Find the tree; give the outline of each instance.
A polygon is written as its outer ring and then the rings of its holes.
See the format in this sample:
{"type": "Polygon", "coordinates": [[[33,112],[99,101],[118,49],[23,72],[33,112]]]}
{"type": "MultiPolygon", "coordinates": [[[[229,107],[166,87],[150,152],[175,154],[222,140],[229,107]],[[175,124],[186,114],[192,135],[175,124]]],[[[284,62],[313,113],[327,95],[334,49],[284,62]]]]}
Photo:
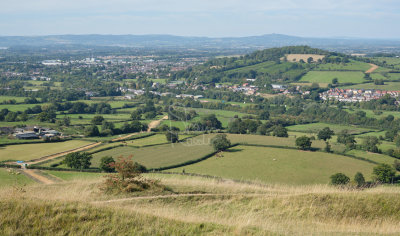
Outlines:
{"type": "Polygon", "coordinates": [[[354,177],[354,181],[356,182],[358,188],[359,187],[363,187],[361,186],[365,185],[365,179],[362,173],[361,172],[357,172],[354,177]]]}
{"type": "Polygon", "coordinates": [[[211,140],[211,144],[213,147],[215,151],[221,151],[225,150],[231,146],[231,143],[229,139],[227,139],[227,135],[225,134],[218,134],[212,139],[211,140]]]}
{"type": "Polygon", "coordinates": [[[332,84],[336,85],[337,83],[338,85],[338,78],[333,78],[332,80],[332,84]]]}
{"type": "Polygon", "coordinates": [[[91,163],[92,155],[86,152],[81,153],[79,152],[75,152],[73,153],[69,153],[64,160],[64,162],[68,167],[78,169],[86,169],[90,167],[91,163]]]}
{"type": "Polygon", "coordinates": [[[346,185],[350,180],[350,178],[344,174],[342,173],[337,173],[333,175],[329,178],[331,179],[331,184],[334,185],[346,185]]]}
{"type": "Polygon", "coordinates": [[[270,113],[267,111],[265,110],[261,112],[260,117],[261,120],[268,120],[270,116],[270,113]]]}
{"type": "Polygon", "coordinates": [[[342,130],[338,135],[337,142],[340,143],[345,144],[347,148],[352,149],[355,147],[356,141],[353,135],[350,135],[347,130],[342,130]]]}
{"type": "Polygon", "coordinates": [[[297,138],[295,142],[296,142],[296,147],[297,145],[300,149],[305,150],[309,150],[311,147],[312,142],[310,138],[306,136],[302,136],[298,138],[297,138]]]}
{"type": "Polygon", "coordinates": [[[328,141],[326,140],[331,139],[332,135],[334,135],[334,131],[329,128],[330,127],[326,127],[324,128],[318,132],[318,139],[323,139],[321,140],[328,141]]]}
{"type": "Polygon", "coordinates": [[[172,130],[168,131],[166,134],[166,137],[167,141],[173,143],[177,143],[179,141],[179,137],[178,132],[174,131],[170,131],[172,130]]]}
{"type": "Polygon", "coordinates": [[[279,125],[275,127],[273,132],[273,136],[282,137],[288,137],[287,129],[284,127],[280,125],[279,125]]]}
{"type": "Polygon", "coordinates": [[[380,143],[377,137],[373,136],[367,136],[363,141],[363,146],[366,151],[377,153],[379,152],[379,150],[377,146],[380,143]]]}
{"type": "Polygon", "coordinates": [[[395,171],[393,167],[388,164],[379,164],[379,165],[374,167],[373,170],[373,177],[375,181],[382,183],[388,183],[392,182],[392,181],[395,176],[395,171]]]}
{"type": "Polygon", "coordinates": [[[394,141],[396,145],[396,147],[400,147],[400,136],[396,136],[394,139],[394,141]]]}
{"type": "Polygon", "coordinates": [[[92,126],[87,127],[86,132],[86,136],[92,137],[99,136],[100,134],[98,127],[96,125],[92,125],[92,126]]]}
{"type": "Polygon", "coordinates": [[[110,156],[105,156],[101,158],[99,168],[100,166],[100,169],[106,172],[114,172],[115,170],[115,168],[111,167],[110,164],[115,162],[115,160],[110,156]]]}
{"type": "Polygon", "coordinates": [[[400,171],[400,162],[396,160],[395,160],[393,164],[394,169],[398,171],[400,171]]]}
{"type": "Polygon", "coordinates": [[[93,117],[91,121],[92,124],[97,125],[102,125],[103,121],[105,120],[103,116],[97,115],[93,117]]]}

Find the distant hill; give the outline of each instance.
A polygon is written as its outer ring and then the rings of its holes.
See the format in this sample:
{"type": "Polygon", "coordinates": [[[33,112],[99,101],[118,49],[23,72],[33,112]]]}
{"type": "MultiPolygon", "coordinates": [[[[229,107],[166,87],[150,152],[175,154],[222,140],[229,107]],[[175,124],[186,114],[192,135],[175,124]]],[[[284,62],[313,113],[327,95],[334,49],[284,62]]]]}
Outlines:
{"type": "Polygon", "coordinates": [[[357,48],[361,49],[365,47],[400,47],[400,40],[362,39],[334,38],[314,38],[300,37],[277,34],[269,34],[260,36],[238,37],[213,38],[207,37],[191,37],[167,35],[101,35],[94,34],[90,35],[60,35],[38,36],[0,36],[0,47],[25,46],[39,46],[62,45],[79,45],[102,46],[144,47],[167,47],[190,48],[264,48],[288,46],[301,45],[308,45],[314,47],[329,49],[332,48],[357,48]]]}

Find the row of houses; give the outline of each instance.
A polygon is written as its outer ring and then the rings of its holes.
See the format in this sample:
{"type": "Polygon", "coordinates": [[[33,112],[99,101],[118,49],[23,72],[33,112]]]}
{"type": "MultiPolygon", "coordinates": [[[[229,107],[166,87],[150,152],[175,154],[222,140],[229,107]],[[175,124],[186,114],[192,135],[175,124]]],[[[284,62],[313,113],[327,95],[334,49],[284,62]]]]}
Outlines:
{"type": "Polygon", "coordinates": [[[335,88],[324,92],[320,94],[321,99],[325,100],[330,99],[334,99],[339,101],[348,102],[354,102],[369,101],[373,100],[378,99],[386,95],[388,95],[392,97],[398,97],[400,93],[400,91],[392,91],[376,90],[372,89],[368,90],[362,89],[343,89],[335,88]]]}

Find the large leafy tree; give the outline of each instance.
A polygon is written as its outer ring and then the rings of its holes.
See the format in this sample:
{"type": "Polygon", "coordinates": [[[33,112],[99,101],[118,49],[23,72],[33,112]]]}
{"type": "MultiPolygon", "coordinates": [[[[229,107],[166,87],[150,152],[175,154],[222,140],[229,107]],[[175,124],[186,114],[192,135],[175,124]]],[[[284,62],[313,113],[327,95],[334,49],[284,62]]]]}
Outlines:
{"type": "Polygon", "coordinates": [[[395,169],[391,166],[388,164],[379,164],[378,166],[374,167],[373,172],[373,176],[376,181],[383,183],[388,183],[392,182],[392,181],[395,176],[395,169]]]}
{"type": "Polygon", "coordinates": [[[79,152],[75,152],[73,153],[69,153],[64,160],[64,162],[68,167],[78,169],[86,169],[90,167],[91,163],[92,155],[86,152],[81,153],[79,152]]]}
{"type": "Polygon", "coordinates": [[[297,145],[300,149],[305,150],[309,150],[311,147],[312,142],[310,138],[306,136],[302,136],[302,137],[297,138],[295,142],[296,142],[296,147],[297,145]]]}
{"type": "Polygon", "coordinates": [[[218,134],[211,140],[211,144],[213,147],[215,151],[221,151],[225,150],[231,146],[231,143],[229,139],[228,139],[226,134],[218,134]]]}
{"type": "Polygon", "coordinates": [[[323,140],[326,141],[330,139],[331,139],[332,135],[334,135],[334,131],[329,128],[330,127],[326,127],[324,128],[318,132],[318,138],[323,140]]]}

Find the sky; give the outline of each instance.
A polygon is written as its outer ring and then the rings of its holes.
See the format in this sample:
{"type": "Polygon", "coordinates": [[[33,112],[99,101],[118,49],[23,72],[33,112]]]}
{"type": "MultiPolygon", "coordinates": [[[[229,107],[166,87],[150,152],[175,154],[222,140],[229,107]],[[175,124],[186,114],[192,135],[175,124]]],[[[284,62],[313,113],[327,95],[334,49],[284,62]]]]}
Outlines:
{"type": "Polygon", "coordinates": [[[138,35],[149,34],[165,34],[187,36],[229,37],[249,36],[269,34],[273,33],[307,37],[324,37],[392,38],[400,39],[399,23],[400,19],[400,0],[257,0],[61,0],[0,0],[0,35],[5,36],[48,35],[71,34],[134,34],[138,35]]]}

